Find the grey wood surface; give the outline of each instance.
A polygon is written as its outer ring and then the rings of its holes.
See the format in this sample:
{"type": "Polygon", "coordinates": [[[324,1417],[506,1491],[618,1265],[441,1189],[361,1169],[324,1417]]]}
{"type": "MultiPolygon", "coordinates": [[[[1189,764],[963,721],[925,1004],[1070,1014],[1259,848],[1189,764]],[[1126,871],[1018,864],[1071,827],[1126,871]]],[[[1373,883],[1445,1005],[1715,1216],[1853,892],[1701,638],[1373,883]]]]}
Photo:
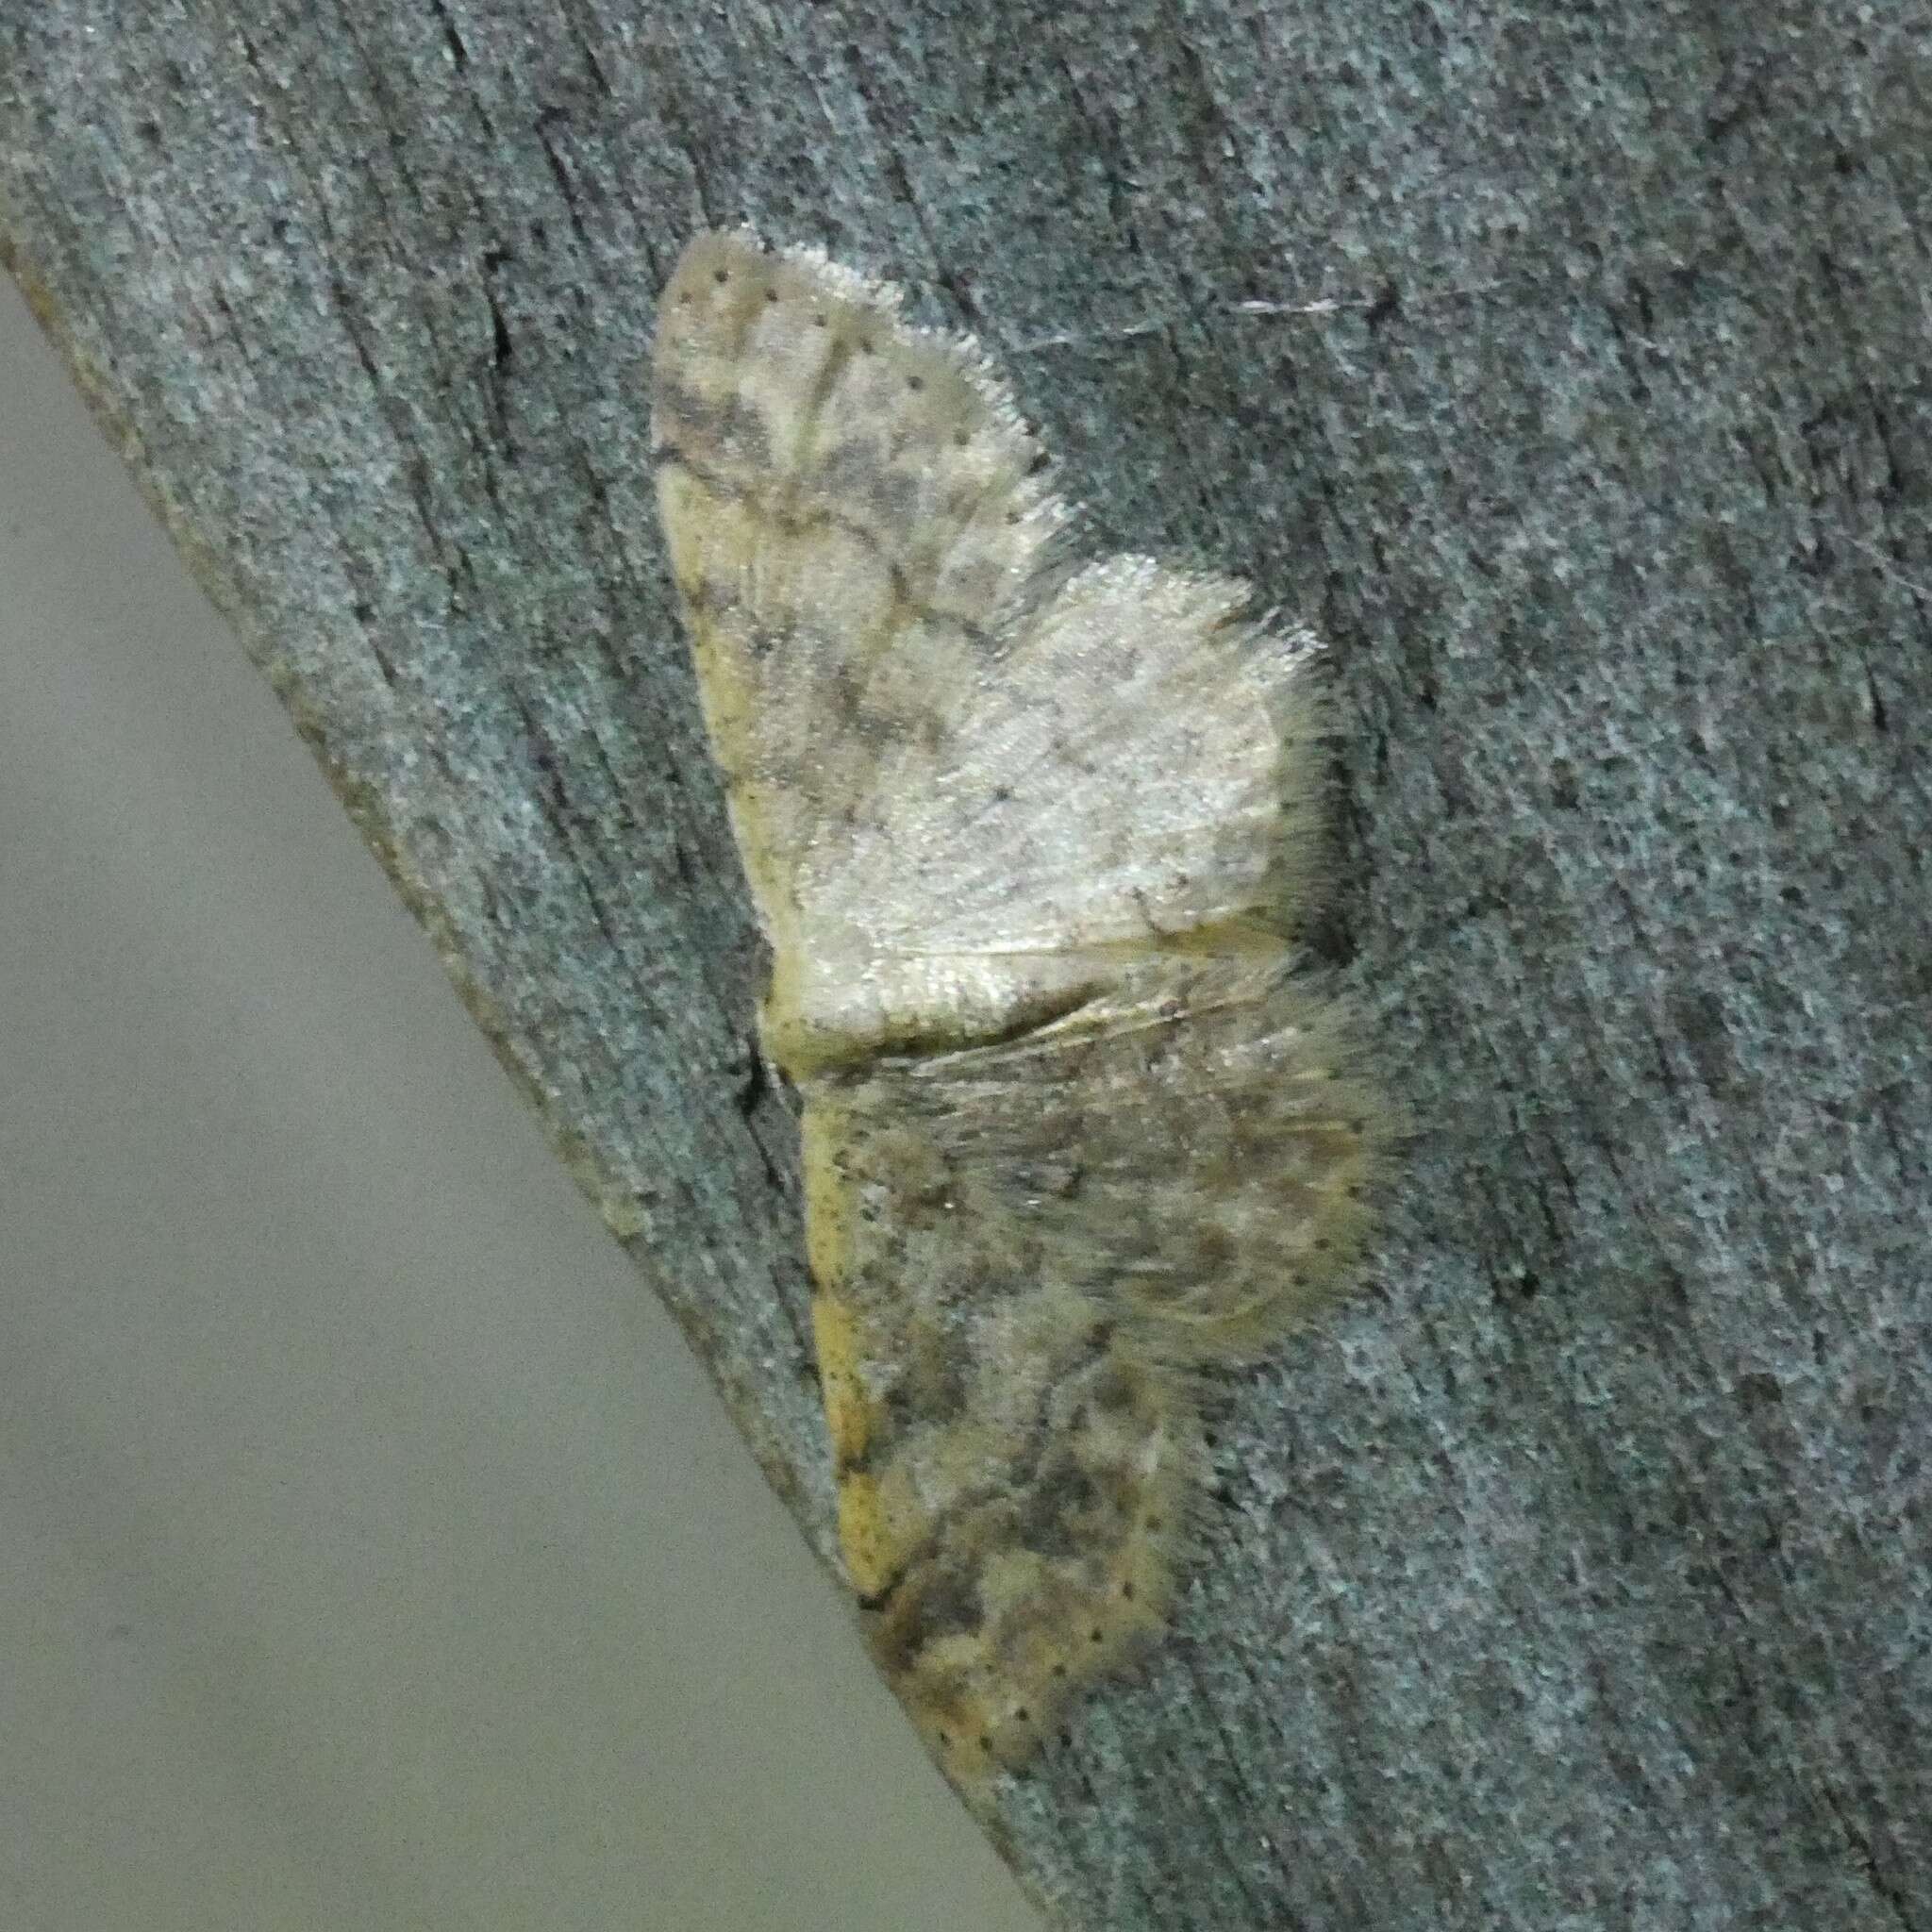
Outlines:
{"type": "Polygon", "coordinates": [[[830,1485],[808,1338],[791,1117],[749,1045],[761,965],[665,583],[649,493],[641,381],[655,287],[695,225],[737,217],[898,275],[1004,360],[1104,539],[1240,569],[1332,641],[1338,705],[1338,895],[1323,946],[1374,1011],[1391,1082],[1421,1125],[1366,1291],[1300,1348],[1225,1387],[1208,1557],[1146,1674],[1091,1706],[988,1823],[1031,1890],[1076,1927],[1932,1926],[1932,1574],[1928,1574],[1928,1196],[1932,637],[1932,25],[1923,5],[1368,9],[1355,5],[627,8],[594,0],[339,0],[324,6],[44,0],[0,24],[0,246],[209,588],[231,614],[561,1148],[692,1339],[773,1480],[827,1551],[830,1485]]]}

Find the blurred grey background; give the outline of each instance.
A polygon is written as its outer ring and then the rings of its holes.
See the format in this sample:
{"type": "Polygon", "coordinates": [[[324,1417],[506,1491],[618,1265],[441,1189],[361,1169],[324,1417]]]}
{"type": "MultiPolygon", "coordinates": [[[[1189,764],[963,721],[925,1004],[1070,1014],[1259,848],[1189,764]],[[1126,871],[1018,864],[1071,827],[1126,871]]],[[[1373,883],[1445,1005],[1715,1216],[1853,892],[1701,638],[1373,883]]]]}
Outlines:
{"type": "Polygon", "coordinates": [[[184,1927],[652,1927],[654,1932],[867,1932],[932,1926],[1017,1932],[1041,1923],[925,1759],[860,1652],[846,1608],[743,1450],[680,1337],[562,1171],[259,675],[191,581],[8,281],[0,281],[0,1926],[55,1932],[184,1927]]]}

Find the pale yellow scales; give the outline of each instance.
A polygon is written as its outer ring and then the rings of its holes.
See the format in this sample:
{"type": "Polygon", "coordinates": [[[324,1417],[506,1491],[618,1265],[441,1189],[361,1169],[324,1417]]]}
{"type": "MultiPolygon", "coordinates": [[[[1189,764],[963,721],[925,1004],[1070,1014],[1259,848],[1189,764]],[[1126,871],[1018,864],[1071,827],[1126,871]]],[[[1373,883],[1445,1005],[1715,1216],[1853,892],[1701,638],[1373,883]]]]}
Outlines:
{"type": "Polygon", "coordinates": [[[1057,539],[1071,514],[1043,478],[1044,456],[975,345],[908,326],[893,291],[801,249],[768,254],[752,235],[707,233],[691,243],[663,296],[655,357],[654,429],[661,516],[738,841],[774,962],[761,1038],[800,1093],[816,1345],[839,1485],[841,1541],[876,1657],[950,1774],[967,1786],[1024,1760],[1074,1695],[1164,1624],[1202,1476],[1198,1367],[1254,1357],[1340,1285],[1391,1134],[1389,1112],[1354,1072],[1345,1018],[1295,979],[1291,945],[1318,878],[1318,701],[1308,677],[1313,641],[1256,620],[1245,584],[1125,557],[1084,563],[1057,539]]]}

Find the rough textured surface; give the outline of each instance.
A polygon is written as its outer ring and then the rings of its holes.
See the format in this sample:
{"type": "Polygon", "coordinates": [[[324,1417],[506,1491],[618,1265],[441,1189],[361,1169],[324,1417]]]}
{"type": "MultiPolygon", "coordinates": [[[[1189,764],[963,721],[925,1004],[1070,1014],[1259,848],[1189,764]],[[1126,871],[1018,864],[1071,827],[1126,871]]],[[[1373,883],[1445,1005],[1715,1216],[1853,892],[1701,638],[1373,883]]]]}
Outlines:
{"type": "Polygon", "coordinates": [[[1000,1834],[1030,1885],[1082,1926],[1932,1925],[1932,1586],[1927,1580],[1928,912],[1932,382],[1926,367],[1932,40],[1922,7],[1276,8],[659,8],[373,0],[322,8],[48,0],[0,25],[0,225],[10,261],[572,1158],[706,1357],[770,1472],[827,1548],[832,1491],[808,1344],[791,1120],[747,1054],[759,962],[653,529],[640,378],[655,288],[693,227],[739,215],[940,290],[1007,363],[1108,542],[1159,545],[1244,573],[1334,643],[1345,876],[1328,947],[1380,1013],[1395,1086],[1424,1124],[1370,1294],[1297,1358],[1228,1382],[1212,1559],[1143,1680],[1108,1696],[1001,1801],[1000,1834]]]}

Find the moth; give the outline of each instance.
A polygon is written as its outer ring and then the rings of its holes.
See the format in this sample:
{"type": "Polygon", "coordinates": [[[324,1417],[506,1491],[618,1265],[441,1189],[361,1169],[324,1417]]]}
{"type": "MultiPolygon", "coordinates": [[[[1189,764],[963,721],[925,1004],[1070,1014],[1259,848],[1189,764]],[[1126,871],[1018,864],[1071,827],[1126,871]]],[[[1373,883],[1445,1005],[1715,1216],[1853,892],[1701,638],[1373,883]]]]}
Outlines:
{"type": "Polygon", "coordinates": [[[1024,1763],[1077,1696],[1160,1632],[1172,1610],[1203,1483],[1202,1370],[1256,1357],[1345,1281],[1392,1138],[1391,1116],[1361,1071],[1346,1011],[1310,988],[1295,942],[1319,897],[1322,714],[1311,636],[1258,618],[1244,582],[1128,556],[1083,559],[1041,447],[976,344],[910,326],[895,291],[801,247],[769,251],[748,233],[711,232],[690,243],[663,293],[652,373],[659,514],[736,837],[774,964],[760,1039],[799,1094],[816,1353],[836,1469],[841,1551],[874,1655],[947,1772],[967,1788],[1024,1763]]]}

